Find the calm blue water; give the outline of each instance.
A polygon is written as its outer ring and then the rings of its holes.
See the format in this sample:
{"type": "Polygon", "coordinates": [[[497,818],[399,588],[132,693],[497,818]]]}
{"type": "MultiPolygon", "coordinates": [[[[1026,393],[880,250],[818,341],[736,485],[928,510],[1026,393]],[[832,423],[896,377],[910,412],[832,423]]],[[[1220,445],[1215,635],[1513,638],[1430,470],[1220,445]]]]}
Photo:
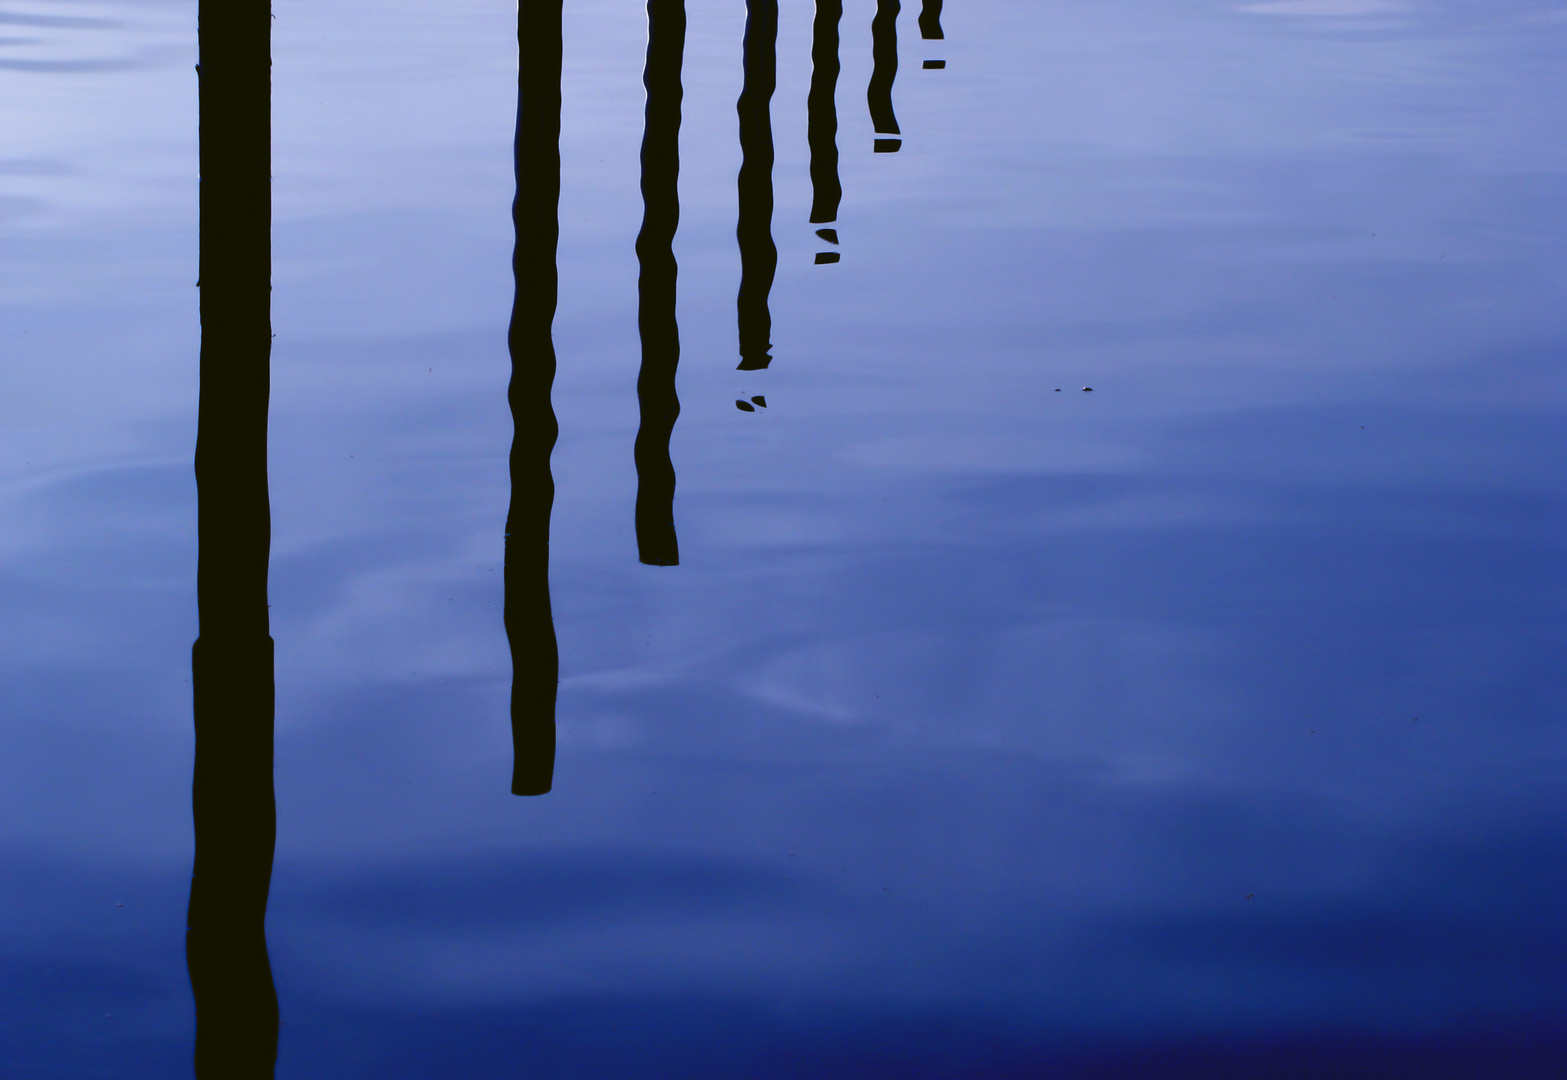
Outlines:
{"type": "MultiPolygon", "coordinates": [[[[271,631],[276,643],[277,845],[266,931],[282,1018],[279,1078],[1555,1077],[1567,1072],[1564,495],[1567,491],[1567,8],[1547,0],[947,0],[941,41],[921,38],[915,0],[895,20],[897,152],[872,152],[873,0],[846,0],[841,28],[836,244],[814,234],[808,126],[813,6],[785,0],[778,20],[770,367],[736,371],[743,0],[688,0],[677,236],[680,415],[671,440],[679,566],[642,565],[634,527],[645,12],[636,0],[567,0],[565,14],[551,597],[560,658],[557,759],[548,796],[511,796],[510,656],[501,619],[517,46],[515,6],[495,0],[275,2],[271,631]]],[[[2,0],[0,51],[0,1075],[15,1077],[186,1077],[196,1028],[183,946],[192,857],[191,643],[196,638],[197,95],[193,0],[2,0]]]]}

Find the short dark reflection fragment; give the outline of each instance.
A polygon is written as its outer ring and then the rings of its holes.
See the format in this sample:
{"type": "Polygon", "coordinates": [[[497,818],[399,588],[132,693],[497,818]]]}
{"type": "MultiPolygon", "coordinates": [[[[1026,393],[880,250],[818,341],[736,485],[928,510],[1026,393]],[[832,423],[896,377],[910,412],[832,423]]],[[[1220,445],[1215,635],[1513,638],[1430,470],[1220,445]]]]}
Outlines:
{"type": "Polygon", "coordinates": [[[676,310],[678,265],[672,247],[679,221],[679,135],[682,101],[681,73],[686,27],[684,0],[648,0],[648,43],[644,79],[646,91],[645,127],[641,153],[644,218],[636,244],[640,268],[638,320],[642,354],[637,389],[641,420],[633,449],[638,481],[634,523],[641,563],[672,567],[680,562],[673,513],[676,477],[670,453],[670,440],[680,409],[675,380],[681,350],[676,310]]]}
{"type": "Polygon", "coordinates": [[[559,431],[550,396],[557,364],[551,331],[559,292],[557,266],[562,50],[562,0],[521,0],[518,11],[519,75],[514,158],[517,193],[514,202],[514,299],[508,337],[512,368],[508,398],[515,429],[509,462],[512,491],[506,526],[504,576],[504,620],[513,666],[511,717],[514,753],[512,794],[522,796],[547,794],[552,786],[556,738],[555,714],[559,667],[558,646],[552,617],[549,582],[549,538],[554,486],[549,460],[559,431]]]}
{"type": "Polygon", "coordinates": [[[195,854],[187,922],[187,961],[196,1009],[195,1073],[199,1078],[256,1078],[273,1076],[280,1020],[264,934],[276,829],[273,781],[274,670],[267,601],[270,519],[267,470],[267,419],[270,384],[270,12],[267,0],[202,0],[199,8],[200,210],[200,388],[195,470],[198,493],[198,638],[192,649],[193,708],[196,746],[192,794],[195,854]]]}
{"type": "Polygon", "coordinates": [[[944,35],[940,22],[944,0],[923,0],[921,13],[918,20],[922,39],[927,40],[944,40],[944,35]]]}
{"type": "MultiPolygon", "coordinates": [[[[892,94],[898,67],[898,51],[896,21],[901,9],[899,0],[878,0],[876,14],[872,22],[873,67],[867,95],[873,130],[878,134],[896,135],[901,133],[894,111],[892,94]]],[[[874,152],[895,152],[901,144],[899,140],[875,139],[874,152]]]]}
{"type": "Polygon", "coordinates": [[[901,147],[901,139],[892,139],[878,138],[873,141],[873,153],[893,153],[898,151],[901,147]]]}
{"type": "Polygon", "coordinates": [[[777,250],[770,231],[774,201],[772,174],[775,155],[769,105],[776,85],[776,47],[778,15],[777,0],[748,0],[743,49],[743,84],[737,107],[742,158],[738,182],[739,207],[737,233],[742,273],[737,300],[740,360],[738,370],[765,370],[771,361],[769,296],[777,268],[777,250]]]}
{"type": "Polygon", "coordinates": [[[946,60],[924,60],[921,68],[928,70],[937,70],[946,68],[946,60]]]}

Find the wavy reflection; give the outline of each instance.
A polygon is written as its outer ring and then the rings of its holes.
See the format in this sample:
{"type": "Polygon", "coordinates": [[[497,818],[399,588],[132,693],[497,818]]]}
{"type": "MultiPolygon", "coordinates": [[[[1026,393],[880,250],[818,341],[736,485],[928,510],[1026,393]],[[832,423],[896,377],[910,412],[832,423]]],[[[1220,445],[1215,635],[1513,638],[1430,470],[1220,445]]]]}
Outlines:
{"type": "MultiPolygon", "coordinates": [[[[896,21],[901,9],[899,0],[877,0],[877,12],[872,22],[873,68],[867,95],[873,130],[879,135],[901,135],[893,107],[892,94],[898,66],[898,53],[896,21]]],[[[876,138],[874,142],[874,152],[896,152],[902,144],[900,139],[876,138]]]]}
{"type": "Polygon", "coordinates": [[[562,51],[562,0],[521,0],[518,15],[519,68],[517,121],[514,148],[516,194],[513,205],[514,245],[514,300],[507,340],[513,369],[507,395],[515,427],[509,462],[512,491],[506,526],[504,574],[504,620],[513,666],[511,717],[514,750],[513,795],[541,795],[551,790],[555,755],[555,715],[559,662],[549,591],[549,536],[554,487],[549,460],[559,431],[550,396],[557,363],[551,331],[558,293],[557,265],[562,51]]]}
{"type": "Polygon", "coordinates": [[[200,388],[195,470],[198,494],[198,637],[192,651],[195,758],[192,790],[195,854],[187,922],[187,961],[196,1007],[195,1072],[200,1078],[252,1078],[273,1076],[278,1040],[278,1010],[264,930],[276,831],[273,773],[274,673],[267,601],[270,518],[267,472],[267,416],[270,381],[270,14],[267,2],[201,2],[199,11],[200,187],[200,388]]]}
{"type": "MultiPolygon", "coordinates": [[[[812,41],[812,75],[808,97],[808,138],[813,199],[809,221],[815,225],[837,221],[842,194],[838,169],[836,87],[840,69],[839,52],[840,48],[839,27],[842,15],[842,0],[817,0],[812,41]]],[[[830,242],[837,243],[835,232],[830,242]]],[[[821,230],[819,235],[833,230],[821,230]]]]}
{"type": "Polygon", "coordinates": [[[635,523],[640,562],[651,565],[674,566],[680,562],[673,513],[676,477],[670,454],[670,440],[680,409],[675,380],[681,350],[676,310],[678,266],[672,248],[679,220],[679,134],[683,93],[681,75],[686,28],[685,0],[648,0],[648,42],[644,80],[646,90],[645,129],[641,152],[644,216],[636,247],[640,266],[638,324],[643,349],[637,387],[641,421],[633,450],[638,478],[635,523]]]}
{"type": "Polygon", "coordinates": [[[944,40],[944,35],[940,22],[944,0],[923,0],[921,13],[918,20],[922,39],[929,40],[944,40]]]}
{"type": "Polygon", "coordinates": [[[743,271],[737,302],[741,361],[738,370],[758,370],[768,368],[771,359],[769,294],[777,268],[777,250],[770,231],[774,200],[771,174],[775,158],[769,105],[776,85],[776,46],[778,14],[777,0],[748,0],[743,52],[744,82],[737,104],[742,160],[738,181],[739,215],[737,234],[743,271]]]}

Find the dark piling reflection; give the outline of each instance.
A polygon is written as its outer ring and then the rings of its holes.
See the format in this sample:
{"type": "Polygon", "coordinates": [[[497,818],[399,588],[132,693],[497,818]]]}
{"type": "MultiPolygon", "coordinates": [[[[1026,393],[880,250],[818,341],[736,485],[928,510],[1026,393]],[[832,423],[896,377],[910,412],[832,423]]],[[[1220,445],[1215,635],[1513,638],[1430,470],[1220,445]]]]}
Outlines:
{"type": "Polygon", "coordinates": [[[813,198],[809,222],[817,224],[837,221],[842,192],[838,171],[836,85],[840,70],[839,52],[840,48],[839,29],[842,13],[842,0],[817,0],[813,30],[812,57],[812,75],[808,97],[808,137],[813,198]]]}
{"type": "Polygon", "coordinates": [[[737,234],[743,271],[737,302],[741,361],[738,370],[758,370],[768,368],[771,359],[769,295],[777,267],[777,250],[770,231],[774,200],[772,182],[774,151],[769,104],[776,85],[776,47],[778,12],[776,0],[748,0],[743,52],[744,85],[737,106],[742,159],[738,183],[739,215],[737,234]]]}
{"type": "MultiPolygon", "coordinates": [[[[897,135],[901,132],[893,109],[892,94],[898,66],[898,53],[896,21],[901,9],[899,0],[877,0],[877,11],[872,23],[873,69],[867,96],[874,131],[880,135],[897,135]]],[[[874,152],[895,152],[902,145],[899,139],[877,138],[874,142],[874,152]]]]}
{"type": "Polygon", "coordinates": [[[196,1005],[195,1075],[204,1078],[272,1077],[277,1052],[278,1010],[263,931],[275,839],[273,775],[274,672],[267,604],[270,517],[266,470],[270,340],[270,12],[267,0],[202,0],[199,6],[200,92],[200,392],[195,468],[198,491],[198,581],[199,635],[192,652],[195,758],[193,788],[195,855],[187,927],[187,961],[196,1005]]]}
{"type": "Polygon", "coordinates": [[[648,44],[644,80],[646,91],[645,129],[641,152],[644,217],[636,245],[640,268],[638,321],[643,353],[637,386],[641,421],[633,450],[638,477],[635,522],[640,562],[670,567],[679,563],[677,536],[672,515],[676,476],[670,455],[670,438],[680,411],[675,382],[680,350],[676,311],[678,267],[672,247],[679,220],[678,177],[682,95],[681,73],[686,27],[684,0],[648,0],[648,44]]]}
{"type": "Polygon", "coordinates": [[[555,751],[555,714],[559,661],[549,593],[549,532],[554,489],[549,459],[559,430],[550,397],[557,364],[551,331],[558,290],[557,265],[562,49],[562,0],[521,0],[518,13],[519,71],[517,121],[514,148],[516,195],[514,202],[514,300],[508,336],[512,368],[508,397],[515,428],[509,462],[512,491],[506,526],[504,576],[504,619],[513,665],[511,716],[514,750],[513,795],[541,795],[551,789],[555,751]]]}
{"type": "Polygon", "coordinates": [[[943,4],[943,0],[923,0],[922,9],[919,18],[919,25],[922,39],[929,40],[944,40],[944,35],[940,22],[943,4]]]}

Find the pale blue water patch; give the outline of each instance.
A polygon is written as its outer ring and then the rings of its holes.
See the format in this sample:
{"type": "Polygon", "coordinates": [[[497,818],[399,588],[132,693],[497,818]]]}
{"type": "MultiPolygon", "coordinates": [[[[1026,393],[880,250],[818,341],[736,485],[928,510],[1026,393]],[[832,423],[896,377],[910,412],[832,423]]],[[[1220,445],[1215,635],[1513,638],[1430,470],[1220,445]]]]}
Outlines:
{"type": "MultiPolygon", "coordinates": [[[[284,1023],[278,1076],[804,1076],[1550,1076],[1563,1063],[1562,792],[1564,72],[1567,20],[1552,4],[1368,0],[1059,4],[950,0],[940,41],[920,40],[912,1],[899,19],[899,151],[871,153],[871,2],[845,4],[838,92],[842,262],[817,266],[806,136],[812,8],[779,12],[771,368],[737,372],[736,117],[744,5],[689,0],[678,236],[681,413],[672,442],[681,566],[639,565],[633,525],[643,8],[623,0],[567,6],[551,582],[562,666],[555,790],[535,800],[508,795],[510,664],[500,616],[506,477],[515,9],[477,2],[276,6],[272,626],[277,645],[279,841],[267,931],[284,1023]]],[[[192,1028],[181,940],[190,862],[189,646],[194,637],[195,199],[194,4],[16,4],[4,8],[0,58],[0,280],[6,363],[0,430],[3,937],[7,1075],[187,1076],[192,1028]]]]}

